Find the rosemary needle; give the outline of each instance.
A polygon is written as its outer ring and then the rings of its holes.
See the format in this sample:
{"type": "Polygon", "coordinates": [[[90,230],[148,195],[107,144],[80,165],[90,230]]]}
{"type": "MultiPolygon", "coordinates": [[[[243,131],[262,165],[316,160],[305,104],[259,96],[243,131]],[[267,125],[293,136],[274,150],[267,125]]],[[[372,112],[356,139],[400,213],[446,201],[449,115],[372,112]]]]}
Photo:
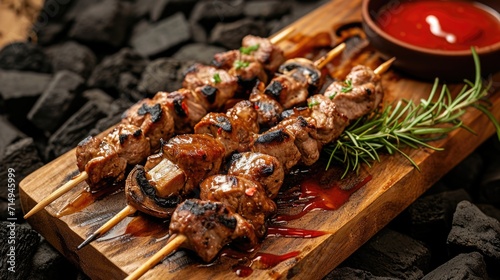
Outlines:
{"type": "Polygon", "coordinates": [[[326,168],[328,169],[333,161],[337,161],[343,163],[345,167],[344,176],[351,170],[358,171],[362,163],[368,164],[369,167],[373,161],[379,161],[379,153],[384,151],[390,154],[400,153],[413,165],[418,169],[417,164],[406,153],[400,150],[404,147],[418,148],[425,147],[436,150],[442,149],[432,146],[428,142],[442,138],[455,129],[463,128],[473,133],[460,119],[468,107],[473,107],[484,113],[492,122],[496,129],[498,138],[500,139],[500,124],[488,110],[487,89],[482,84],[479,59],[474,48],[472,50],[476,73],[474,83],[468,81],[455,98],[451,98],[451,93],[445,84],[438,92],[439,80],[436,78],[428,98],[421,100],[418,105],[411,100],[403,99],[392,105],[388,105],[384,109],[351,124],[337,140],[326,146],[324,150],[330,158],[326,168]],[[437,96],[436,102],[432,100],[437,96]]]}

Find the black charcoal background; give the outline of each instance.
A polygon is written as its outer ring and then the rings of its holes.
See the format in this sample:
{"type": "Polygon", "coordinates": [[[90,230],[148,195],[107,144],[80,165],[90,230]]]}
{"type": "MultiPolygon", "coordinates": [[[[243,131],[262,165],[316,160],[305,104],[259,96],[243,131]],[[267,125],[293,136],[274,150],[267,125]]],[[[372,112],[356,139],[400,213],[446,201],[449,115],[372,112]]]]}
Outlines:
{"type": "MultiPolygon", "coordinates": [[[[2,219],[0,230],[0,275],[13,279],[88,279],[83,273],[73,266],[24,221],[17,201],[17,274],[7,274],[5,257],[7,253],[7,169],[15,168],[17,183],[41,166],[69,150],[89,134],[96,134],[118,122],[123,111],[136,101],[162,90],[169,91],[181,88],[182,72],[195,61],[209,63],[214,53],[238,47],[243,35],[252,34],[266,37],[276,32],[327,1],[291,1],[269,0],[265,1],[181,0],[47,0],[33,29],[37,36],[37,43],[18,42],[7,45],[0,52],[0,215],[2,219]]],[[[493,136],[481,146],[329,275],[324,279],[499,279],[500,273],[500,142],[493,136]]]]}

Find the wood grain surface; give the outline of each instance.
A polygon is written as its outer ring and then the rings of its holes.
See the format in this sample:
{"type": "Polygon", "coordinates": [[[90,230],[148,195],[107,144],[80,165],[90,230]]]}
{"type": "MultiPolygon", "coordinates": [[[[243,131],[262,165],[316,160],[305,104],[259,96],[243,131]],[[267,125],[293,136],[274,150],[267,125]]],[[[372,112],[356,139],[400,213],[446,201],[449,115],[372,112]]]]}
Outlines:
{"type": "MultiPolygon", "coordinates": [[[[279,255],[297,251],[299,255],[268,269],[255,268],[248,279],[320,279],[344,260],[408,206],[438,180],[494,133],[494,128],[487,118],[478,111],[470,108],[463,118],[464,123],[477,132],[476,136],[464,130],[453,131],[448,137],[432,144],[445,149],[438,152],[429,149],[407,150],[418,165],[420,172],[400,156],[383,155],[380,162],[363,171],[364,176],[371,173],[372,179],[352,195],[345,205],[334,211],[315,211],[289,223],[289,227],[326,231],[328,234],[315,238],[296,238],[268,237],[263,242],[260,251],[279,255]]],[[[99,200],[79,212],[58,218],[56,214],[86,187],[83,182],[79,186],[29,219],[29,223],[63,254],[93,279],[122,279],[131,272],[166,243],[168,224],[149,220],[143,217],[130,217],[123,221],[113,230],[88,246],[77,252],[76,247],[93,231],[126,205],[123,192],[118,191],[99,200]],[[148,223],[150,230],[141,234],[130,234],[131,227],[148,223]]],[[[361,18],[359,8],[361,0],[336,0],[328,3],[294,23],[296,31],[280,45],[293,55],[296,49],[314,45],[335,46],[340,39],[335,31],[345,24],[359,23],[361,18]]],[[[239,261],[224,257],[210,265],[203,265],[184,250],[180,250],[144,275],[142,279],[240,279],[231,268],[239,261]]],[[[21,203],[25,212],[77,173],[74,149],[32,173],[20,183],[21,203]]],[[[419,99],[426,98],[433,86],[429,83],[413,80],[391,70],[382,77],[387,102],[403,98],[419,99]]],[[[377,53],[368,46],[364,46],[358,51],[334,61],[328,68],[333,76],[342,77],[352,64],[363,63],[374,66],[382,62],[377,53]]],[[[491,95],[492,113],[500,120],[500,95],[497,91],[491,95]]],[[[461,85],[450,86],[455,94],[461,85]]]]}

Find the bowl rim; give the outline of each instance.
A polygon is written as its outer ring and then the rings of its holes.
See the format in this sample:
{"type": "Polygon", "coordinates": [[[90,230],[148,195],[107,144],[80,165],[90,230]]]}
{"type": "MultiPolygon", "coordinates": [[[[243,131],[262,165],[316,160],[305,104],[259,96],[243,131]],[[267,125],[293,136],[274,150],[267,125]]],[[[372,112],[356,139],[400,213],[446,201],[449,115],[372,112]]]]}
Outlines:
{"type": "MultiPolygon", "coordinates": [[[[441,50],[421,47],[410,44],[396,38],[383,31],[374,20],[371,14],[368,10],[368,6],[372,0],[363,0],[361,8],[362,18],[363,22],[367,24],[376,34],[382,37],[386,40],[394,44],[416,52],[430,55],[447,56],[468,56],[472,55],[471,49],[465,50],[441,50]]],[[[488,54],[493,53],[500,50],[500,41],[491,45],[480,47],[475,47],[476,53],[479,55],[484,54],[488,54]]],[[[478,2],[489,7],[492,8],[482,2],[478,2]]],[[[410,1],[412,0],[401,0],[403,2],[410,1]]],[[[496,12],[500,14],[500,10],[496,12]]]]}

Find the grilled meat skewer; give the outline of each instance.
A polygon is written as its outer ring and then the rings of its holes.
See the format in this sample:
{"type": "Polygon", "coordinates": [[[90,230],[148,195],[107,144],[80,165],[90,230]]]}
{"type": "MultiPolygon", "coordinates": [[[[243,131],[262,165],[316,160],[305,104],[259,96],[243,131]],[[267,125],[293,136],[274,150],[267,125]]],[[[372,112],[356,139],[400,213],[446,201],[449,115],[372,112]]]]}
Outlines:
{"type": "MultiPolygon", "coordinates": [[[[221,248],[229,243],[242,238],[238,233],[248,229],[248,225],[240,223],[221,223],[217,233],[212,233],[208,222],[213,220],[216,216],[205,217],[202,212],[192,210],[207,205],[214,207],[218,206],[218,200],[224,200],[225,206],[231,210],[241,212],[233,215],[225,209],[224,217],[236,220],[237,214],[248,219],[255,232],[247,236],[248,240],[252,240],[256,233],[260,232],[261,226],[265,226],[260,218],[271,214],[264,211],[269,208],[264,208],[262,215],[252,215],[254,207],[250,210],[233,205],[239,196],[238,192],[232,196],[217,195],[220,191],[214,186],[221,185],[226,185],[228,181],[235,181],[231,179],[222,180],[216,175],[202,182],[202,189],[201,193],[206,198],[215,199],[215,202],[211,201],[187,200],[180,204],[172,216],[169,229],[173,246],[167,245],[154,256],[144,265],[131,274],[127,279],[137,279],[156,263],[180,246],[194,250],[204,261],[209,261],[217,255],[213,250],[221,248]],[[207,185],[214,189],[215,194],[207,194],[207,185]],[[203,239],[199,239],[199,232],[208,233],[203,239]],[[206,182],[208,180],[215,181],[215,183],[206,182]],[[211,246],[203,246],[209,244],[211,246]]],[[[361,104],[365,115],[377,108],[383,96],[381,89],[378,85],[380,81],[378,74],[388,66],[385,65],[374,72],[366,68],[355,67],[349,76],[352,86],[364,89],[363,91],[354,91],[332,92],[327,90],[325,94],[329,98],[321,100],[335,104],[336,96],[341,104],[345,102],[355,102],[360,99],[359,92],[364,92],[365,96],[362,100],[370,99],[371,102],[361,104]],[[365,79],[355,79],[357,75],[361,75],[365,79]],[[375,86],[375,91],[371,91],[371,86],[375,86]],[[339,95],[347,95],[344,97],[337,97],[339,95]],[[374,94],[375,98],[369,97],[374,94]]],[[[328,88],[333,91],[337,89],[334,84],[328,88]]],[[[345,117],[348,121],[352,121],[356,115],[352,115],[353,119],[345,117]]],[[[226,186],[220,189],[233,189],[226,186]]],[[[356,107],[353,103],[349,107],[356,107]]],[[[304,118],[300,114],[298,118],[304,118]]],[[[250,198],[253,194],[247,194],[250,198]]],[[[266,201],[265,197],[260,199],[266,201]]]]}
{"type": "MultiPolygon", "coordinates": [[[[222,70],[215,70],[211,80],[201,79],[196,80],[196,74],[187,74],[186,84],[193,83],[187,88],[192,92],[180,91],[175,95],[166,96],[167,100],[173,99],[170,107],[172,111],[168,111],[162,108],[162,104],[148,104],[149,100],[141,101],[136,115],[143,116],[149,113],[152,117],[150,122],[141,122],[141,117],[134,119],[128,118],[123,123],[136,125],[138,128],[134,130],[136,135],[143,133],[145,137],[150,137],[150,152],[158,148],[160,138],[168,139],[173,134],[170,117],[174,117],[176,133],[182,133],[184,128],[178,120],[189,116],[192,121],[187,123],[190,129],[199,119],[195,120],[197,110],[191,108],[185,103],[189,103],[189,96],[203,96],[213,105],[203,108],[208,111],[223,105],[228,98],[232,97],[231,91],[235,86],[236,81],[222,70]],[[158,112],[165,114],[160,117],[163,125],[150,125],[157,122],[158,112]],[[219,92],[217,97],[215,91],[219,92]],[[188,113],[185,109],[190,109],[188,113]]],[[[78,166],[81,173],[59,188],[52,194],[44,199],[28,212],[24,217],[26,219],[46,206],[81,182],[86,180],[89,186],[106,184],[123,179],[124,171],[123,159],[132,165],[136,162],[123,157],[127,152],[117,145],[109,150],[99,150],[94,140],[88,138],[83,141],[77,150],[77,154],[88,150],[84,147],[87,143],[92,144],[90,150],[95,152],[80,157],[78,166]],[[98,162],[103,158],[104,165],[111,161],[108,157],[120,162],[118,165],[123,171],[106,172],[107,168],[103,166],[99,168],[100,172],[96,175],[90,175],[85,168],[86,163],[94,158],[99,159],[92,162],[93,170],[98,166],[98,162]]],[[[251,42],[258,40],[263,47],[255,52],[265,66],[269,63],[280,64],[284,61],[284,56],[282,51],[274,45],[292,32],[294,28],[288,28],[269,40],[255,37],[244,40],[245,45],[247,40],[251,42]],[[262,61],[263,56],[267,59],[262,61]]],[[[110,142],[103,139],[103,147],[110,147],[110,142]]],[[[163,97],[169,94],[161,94],[161,97],[154,97],[164,102],[163,97]]],[[[118,139],[123,139],[124,135],[118,135],[118,139]]],[[[200,110],[200,116],[207,114],[200,110]]],[[[190,103],[191,107],[196,107],[194,103],[190,103]]],[[[193,98],[199,101],[204,98],[193,98]]],[[[207,72],[213,69],[203,69],[207,72]]],[[[146,148],[143,153],[148,153],[146,148]]]]}

